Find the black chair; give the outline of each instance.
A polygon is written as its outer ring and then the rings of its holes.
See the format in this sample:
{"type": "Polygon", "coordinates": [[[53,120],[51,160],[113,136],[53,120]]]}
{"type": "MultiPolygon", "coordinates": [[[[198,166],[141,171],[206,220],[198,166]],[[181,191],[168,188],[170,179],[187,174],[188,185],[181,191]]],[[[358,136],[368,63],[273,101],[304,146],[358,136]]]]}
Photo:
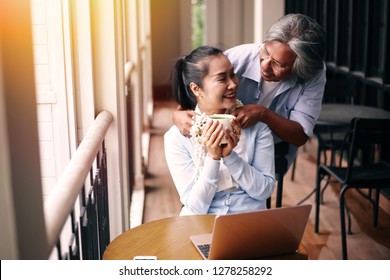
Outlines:
{"type": "MultiPolygon", "coordinates": [[[[342,258],[347,259],[346,229],[345,222],[345,212],[346,208],[345,199],[345,194],[348,189],[353,188],[357,189],[359,193],[363,195],[370,200],[373,204],[374,227],[377,227],[378,220],[379,196],[381,188],[388,188],[390,185],[390,163],[389,159],[390,127],[390,119],[368,119],[356,118],[351,121],[350,129],[344,139],[343,146],[340,156],[341,161],[345,155],[347,166],[337,165],[339,166],[323,164],[319,165],[317,174],[316,189],[315,232],[319,233],[319,221],[321,198],[321,182],[325,177],[332,178],[341,185],[341,189],[339,198],[342,251],[342,258]],[[369,196],[362,192],[361,189],[368,189],[369,196]],[[376,188],[375,197],[372,198],[372,190],[376,188]]],[[[349,232],[350,230],[350,218],[349,220],[349,232]]],[[[349,215],[348,208],[346,213],[349,215]]]]}
{"type": "MultiPolygon", "coordinates": [[[[341,125],[335,126],[323,125],[317,124],[314,130],[314,133],[318,141],[318,157],[322,152],[323,164],[328,162],[326,151],[330,151],[330,165],[335,165],[334,159],[336,154],[342,147],[345,135],[348,130],[349,126],[341,125]]],[[[331,78],[329,74],[327,80],[324,93],[323,104],[329,103],[350,104],[355,104],[355,94],[356,80],[349,77],[340,76],[335,75],[331,78]]],[[[319,156],[317,162],[317,167],[321,164],[319,156]]]]}
{"type": "MultiPolygon", "coordinates": [[[[317,169],[320,164],[328,164],[328,159],[331,165],[335,165],[335,156],[340,151],[345,135],[348,130],[349,126],[338,125],[340,126],[331,125],[333,126],[317,124],[314,129],[314,135],[317,140],[318,145],[317,154],[317,169]],[[330,151],[330,158],[329,160],[326,152],[330,151]]],[[[351,104],[355,104],[355,94],[356,80],[354,79],[327,73],[327,82],[326,82],[323,100],[323,104],[330,103],[351,104]]],[[[297,156],[294,160],[292,167],[291,180],[294,181],[297,156]]],[[[314,192],[314,190],[297,204],[301,204],[311,197],[314,192]]],[[[326,186],[322,189],[322,194],[325,190],[326,186]]]]}
{"type": "MultiPolygon", "coordinates": [[[[348,131],[349,126],[345,126],[341,125],[337,126],[327,126],[317,125],[314,130],[314,134],[316,135],[318,141],[317,160],[317,169],[321,164],[333,166],[337,166],[335,161],[337,152],[338,154],[343,147],[343,145],[345,136],[348,131]],[[327,151],[330,151],[330,158],[328,158],[327,151]]],[[[323,194],[325,190],[328,185],[329,181],[327,183],[322,190],[321,197],[321,203],[323,200],[323,194]]]]}
{"type": "MultiPolygon", "coordinates": [[[[275,206],[278,207],[276,208],[281,207],[282,203],[283,186],[283,182],[284,176],[287,171],[288,167],[288,163],[286,157],[288,153],[289,149],[289,144],[286,142],[279,142],[274,145],[275,150],[274,155],[275,153],[275,172],[277,183],[277,187],[276,192],[277,190],[275,206]]],[[[271,208],[271,198],[267,198],[267,209],[271,208]]]]}

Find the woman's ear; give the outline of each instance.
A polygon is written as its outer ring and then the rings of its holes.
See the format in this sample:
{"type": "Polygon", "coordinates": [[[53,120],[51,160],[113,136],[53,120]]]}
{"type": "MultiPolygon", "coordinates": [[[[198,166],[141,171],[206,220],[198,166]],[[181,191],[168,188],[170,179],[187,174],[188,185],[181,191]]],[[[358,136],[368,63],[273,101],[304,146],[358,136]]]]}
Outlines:
{"type": "Polygon", "coordinates": [[[195,96],[199,97],[200,95],[200,89],[198,85],[196,83],[192,82],[189,85],[191,90],[195,96]]]}

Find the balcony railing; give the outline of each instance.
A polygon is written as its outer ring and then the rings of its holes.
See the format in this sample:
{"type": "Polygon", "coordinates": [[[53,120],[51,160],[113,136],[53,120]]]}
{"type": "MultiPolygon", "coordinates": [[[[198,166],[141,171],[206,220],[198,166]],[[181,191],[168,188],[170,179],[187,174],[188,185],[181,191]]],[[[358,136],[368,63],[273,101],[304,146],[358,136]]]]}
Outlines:
{"type": "Polygon", "coordinates": [[[101,259],[104,251],[110,241],[109,222],[106,153],[104,139],[113,118],[110,112],[102,111],[97,117],[69,163],[66,167],[50,196],[45,200],[44,210],[49,250],[48,255],[57,247],[57,257],[60,259],[101,259]],[[63,238],[64,237],[70,241],[64,245],[63,238]]]}

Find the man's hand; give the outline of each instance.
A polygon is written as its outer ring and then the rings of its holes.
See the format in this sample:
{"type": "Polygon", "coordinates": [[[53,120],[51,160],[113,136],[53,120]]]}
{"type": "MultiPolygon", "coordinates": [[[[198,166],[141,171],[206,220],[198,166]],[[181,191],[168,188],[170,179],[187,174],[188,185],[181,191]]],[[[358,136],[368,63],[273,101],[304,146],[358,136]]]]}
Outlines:
{"type": "Polygon", "coordinates": [[[250,105],[246,105],[243,107],[237,108],[232,114],[236,116],[236,120],[239,124],[241,128],[246,128],[253,125],[259,121],[261,120],[262,113],[268,108],[258,104],[248,104],[250,105]]]}
{"type": "Polygon", "coordinates": [[[189,110],[183,110],[177,109],[173,114],[172,120],[174,125],[179,129],[182,134],[188,137],[191,137],[190,132],[191,126],[192,128],[193,117],[197,115],[198,114],[193,111],[189,110]]]}

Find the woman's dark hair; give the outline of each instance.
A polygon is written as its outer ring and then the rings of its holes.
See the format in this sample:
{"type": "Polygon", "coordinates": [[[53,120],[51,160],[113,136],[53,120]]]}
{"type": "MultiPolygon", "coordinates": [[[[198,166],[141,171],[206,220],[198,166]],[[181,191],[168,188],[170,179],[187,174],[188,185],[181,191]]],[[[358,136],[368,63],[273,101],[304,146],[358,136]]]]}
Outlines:
{"type": "Polygon", "coordinates": [[[215,56],[223,54],[221,50],[217,48],[209,46],[202,46],[195,49],[188,55],[178,59],[173,67],[171,74],[172,95],[175,101],[185,110],[194,110],[197,103],[196,97],[192,92],[189,85],[192,82],[196,84],[202,89],[202,79],[208,74],[209,68],[209,59],[211,56],[215,56]]]}

